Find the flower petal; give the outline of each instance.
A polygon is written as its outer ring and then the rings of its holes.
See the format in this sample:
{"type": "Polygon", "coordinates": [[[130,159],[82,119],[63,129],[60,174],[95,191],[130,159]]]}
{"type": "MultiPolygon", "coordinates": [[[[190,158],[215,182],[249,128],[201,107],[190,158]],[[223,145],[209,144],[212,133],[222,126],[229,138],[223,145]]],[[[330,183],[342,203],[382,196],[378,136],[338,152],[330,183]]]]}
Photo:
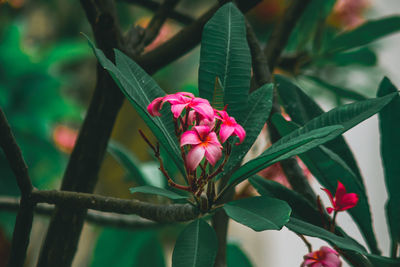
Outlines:
{"type": "Polygon", "coordinates": [[[209,138],[208,143],[219,146],[222,150],[222,146],[219,141],[215,132],[210,132],[208,136],[209,138]]]}
{"type": "Polygon", "coordinates": [[[178,118],[182,112],[182,110],[189,104],[172,104],[171,106],[171,110],[173,114],[174,118],[178,118]]]}
{"type": "Polygon", "coordinates": [[[198,136],[197,132],[190,130],[191,131],[187,131],[182,134],[180,142],[180,146],[188,145],[188,144],[192,145],[196,145],[201,143],[201,141],[198,136]]]}
{"type": "Polygon", "coordinates": [[[346,193],[341,199],[337,199],[337,203],[339,210],[346,210],[352,208],[357,205],[359,199],[357,194],[355,193],[346,193]]]}
{"type": "Polygon", "coordinates": [[[226,125],[227,124],[222,124],[220,129],[219,134],[222,143],[223,143],[232,135],[234,131],[234,127],[226,125]]]}
{"type": "Polygon", "coordinates": [[[206,158],[213,167],[221,157],[222,155],[222,150],[221,146],[216,145],[211,143],[208,143],[205,147],[204,145],[205,151],[205,156],[206,158]]]}
{"type": "MultiPolygon", "coordinates": [[[[336,204],[334,199],[331,193],[328,189],[322,188],[320,188],[324,191],[325,191],[329,198],[334,209],[335,207],[336,209],[336,204]]],[[[328,210],[327,208],[328,213],[330,213],[328,210]]]]}
{"type": "Polygon", "coordinates": [[[192,103],[191,102],[190,107],[194,109],[197,112],[206,118],[211,121],[212,120],[214,119],[214,111],[212,107],[207,103],[203,103],[193,104],[193,100],[192,103]]]}
{"type": "Polygon", "coordinates": [[[197,145],[190,150],[186,157],[186,163],[188,168],[193,171],[194,170],[195,170],[200,163],[204,156],[205,152],[205,148],[201,145],[197,145]]]}
{"type": "Polygon", "coordinates": [[[210,131],[210,130],[209,126],[205,125],[201,125],[193,127],[196,132],[198,133],[200,140],[205,140],[208,135],[209,135],[210,131]]]}
{"type": "Polygon", "coordinates": [[[346,190],[343,184],[339,181],[338,180],[338,184],[335,196],[335,199],[338,200],[342,198],[343,198],[344,195],[346,195],[346,190]]]}
{"type": "Polygon", "coordinates": [[[237,145],[242,143],[246,135],[246,133],[242,126],[238,124],[237,123],[234,127],[234,133],[238,136],[240,141],[237,145]]]}
{"type": "Polygon", "coordinates": [[[152,116],[161,116],[160,109],[162,108],[163,100],[164,97],[159,97],[155,99],[147,106],[147,109],[148,113],[152,116]]]}

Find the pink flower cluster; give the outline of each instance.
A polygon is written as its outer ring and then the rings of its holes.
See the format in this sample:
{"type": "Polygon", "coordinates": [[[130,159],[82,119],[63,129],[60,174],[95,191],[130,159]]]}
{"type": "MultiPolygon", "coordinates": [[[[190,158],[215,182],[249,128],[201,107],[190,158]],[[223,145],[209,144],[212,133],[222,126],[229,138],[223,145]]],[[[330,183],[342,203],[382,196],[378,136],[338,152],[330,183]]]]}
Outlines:
{"type": "Polygon", "coordinates": [[[147,107],[149,114],[153,116],[161,116],[160,110],[167,101],[171,105],[171,109],[176,127],[177,136],[180,140],[180,147],[189,146],[189,151],[184,159],[187,168],[192,171],[196,169],[204,157],[213,167],[221,157],[223,148],[221,144],[226,142],[229,137],[234,135],[239,138],[239,144],[243,142],[246,134],[242,126],[237,123],[234,118],[229,116],[225,110],[220,110],[214,109],[206,99],[196,97],[192,94],[187,92],[180,92],[168,95],[154,99],[147,107]]]}

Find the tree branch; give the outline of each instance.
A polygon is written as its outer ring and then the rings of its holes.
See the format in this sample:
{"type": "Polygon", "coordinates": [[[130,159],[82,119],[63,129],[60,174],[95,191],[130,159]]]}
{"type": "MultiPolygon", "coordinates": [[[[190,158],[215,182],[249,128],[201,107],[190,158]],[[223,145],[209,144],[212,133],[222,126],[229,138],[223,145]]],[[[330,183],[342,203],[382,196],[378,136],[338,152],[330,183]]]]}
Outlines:
{"type": "Polygon", "coordinates": [[[26,257],[26,253],[29,242],[30,235],[33,219],[33,206],[34,206],[30,200],[30,196],[33,188],[29,175],[27,166],[23,158],[22,153],[15,139],[10,126],[2,109],[0,107],[0,146],[3,150],[5,155],[16,178],[17,183],[21,193],[20,209],[19,208],[14,228],[13,235],[10,258],[9,259],[8,266],[18,267],[23,265],[26,257]]]}
{"type": "Polygon", "coordinates": [[[171,204],[167,205],[153,204],[136,200],[132,200],[109,197],[92,194],[65,191],[51,190],[47,191],[41,190],[32,192],[32,200],[38,203],[44,203],[61,205],[65,207],[76,209],[84,208],[107,212],[111,212],[123,214],[136,214],[143,218],[158,222],[162,222],[166,223],[171,222],[179,222],[188,221],[196,218],[199,214],[198,210],[191,204],[171,204]]]}
{"type": "MultiPolygon", "coordinates": [[[[151,0],[119,0],[120,2],[124,2],[136,5],[155,11],[159,9],[161,4],[155,1],[151,0]]],[[[169,17],[185,25],[190,24],[194,22],[194,20],[191,16],[184,14],[180,12],[171,10],[169,17]]]]}
{"type": "Polygon", "coordinates": [[[144,46],[146,46],[152,42],[157,36],[158,35],[161,28],[166,20],[169,16],[172,11],[179,1],[180,0],[164,0],[164,1],[158,8],[147,27],[145,31],[145,34],[142,42],[143,42],[144,46]]]}
{"type": "MultiPolygon", "coordinates": [[[[100,211],[96,210],[89,210],[85,218],[86,222],[98,225],[98,226],[111,227],[139,229],[159,227],[168,224],[166,223],[161,223],[135,216],[135,215],[118,214],[107,212],[100,211]]],[[[0,197],[0,210],[12,211],[16,211],[20,208],[19,198],[13,197],[0,197]]],[[[35,214],[49,216],[54,212],[55,208],[53,205],[42,203],[40,203],[35,206],[34,210],[35,214]]]]}
{"type": "Polygon", "coordinates": [[[294,28],[296,23],[303,13],[307,6],[310,2],[310,0],[293,0],[291,5],[287,9],[284,15],[282,20],[274,29],[268,41],[267,45],[264,50],[265,56],[267,57],[269,69],[272,71],[277,63],[283,50],[284,50],[289,39],[291,33],[294,28]]]}

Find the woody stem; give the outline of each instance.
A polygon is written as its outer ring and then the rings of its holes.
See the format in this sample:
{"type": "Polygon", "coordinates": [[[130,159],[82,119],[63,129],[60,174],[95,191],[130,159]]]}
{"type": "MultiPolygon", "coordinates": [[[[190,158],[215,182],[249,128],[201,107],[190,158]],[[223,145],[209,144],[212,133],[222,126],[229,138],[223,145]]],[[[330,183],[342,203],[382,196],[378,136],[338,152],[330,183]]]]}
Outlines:
{"type": "Polygon", "coordinates": [[[334,232],[335,228],[335,224],[337,213],[337,212],[335,209],[333,216],[333,220],[332,218],[330,230],[332,232],[334,232]]]}

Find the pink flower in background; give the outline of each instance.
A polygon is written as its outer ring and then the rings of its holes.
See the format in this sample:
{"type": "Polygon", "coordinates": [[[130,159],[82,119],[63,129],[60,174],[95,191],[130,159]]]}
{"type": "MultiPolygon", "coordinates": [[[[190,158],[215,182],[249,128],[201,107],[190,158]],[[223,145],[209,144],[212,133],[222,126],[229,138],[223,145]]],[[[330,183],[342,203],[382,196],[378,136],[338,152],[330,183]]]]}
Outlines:
{"type": "Polygon", "coordinates": [[[62,151],[66,153],[71,153],[75,145],[78,135],[78,131],[63,125],[59,125],[54,129],[53,134],[53,142],[54,140],[56,146],[62,151]]]}
{"type": "Polygon", "coordinates": [[[304,256],[304,261],[301,266],[302,267],[340,267],[342,264],[339,258],[339,254],[334,250],[328,247],[324,246],[322,246],[319,250],[311,252],[304,256]]]}
{"type": "Polygon", "coordinates": [[[193,130],[187,131],[183,133],[180,142],[180,146],[188,145],[192,146],[189,152],[186,157],[186,164],[190,170],[195,170],[200,163],[204,156],[210,164],[214,166],[219,159],[222,155],[222,147],[219,141],[215,132],[211,131],[210,127],[204,125],[193,127],[193,130]]]}
{"type": "Polygon", "coordinates": [[[329,214],[333,211],[343,211],[352,208],[357,205],[358,199],[359,199],[357,194],[355,193],[347,193],[345,188],[343,184],[339,181],[338,180],[338,184],[335,196],[334,198],[331,193],[328,189],[322,188],[328,195],[332,204],[333,207],[329,207],[326,209],[329,214]]]}
{"type": "Polygon", "coordinates": [[[222,143],[223,143],[233,134],[239,137],[240,142],[236,144],[238,144],[242,143],[246,135],[246,133],[242,126],[238,124],[234,118],[229,116],[227,112],[226,111],[222,111],[216,110],[220,114],[215,117],[223,122],[222,123],[219,133],[220,138],[222,143]]]}

